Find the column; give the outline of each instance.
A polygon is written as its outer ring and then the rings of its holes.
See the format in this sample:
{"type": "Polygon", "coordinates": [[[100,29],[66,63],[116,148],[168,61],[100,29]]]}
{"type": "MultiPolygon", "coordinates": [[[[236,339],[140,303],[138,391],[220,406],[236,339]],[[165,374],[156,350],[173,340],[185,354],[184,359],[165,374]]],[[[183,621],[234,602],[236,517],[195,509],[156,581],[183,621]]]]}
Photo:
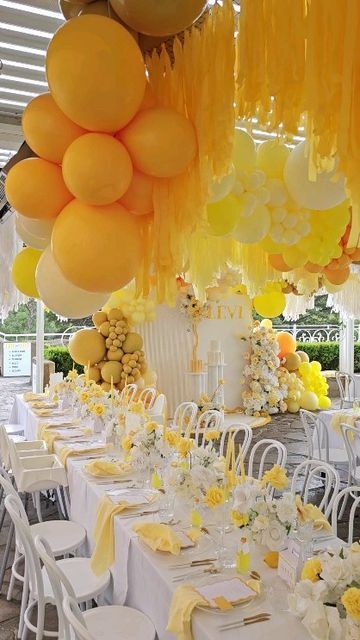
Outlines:
{"type": "Polygon", "coordinates": [[[41,300],[37,300],[36,330],[36,369],[35,388],[37,394],[43,392],[44,364],[44,306],[41,300]]]}

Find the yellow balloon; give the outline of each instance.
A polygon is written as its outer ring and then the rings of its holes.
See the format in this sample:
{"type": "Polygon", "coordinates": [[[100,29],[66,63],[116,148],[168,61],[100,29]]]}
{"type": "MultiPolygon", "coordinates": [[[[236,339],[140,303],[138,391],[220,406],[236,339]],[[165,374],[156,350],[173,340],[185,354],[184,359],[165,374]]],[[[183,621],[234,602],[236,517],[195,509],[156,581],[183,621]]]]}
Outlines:
{"type": "Polygon", "coordinates": [[[285,355],[285,361],[283,366],[290,372],[295,371],[298,369],[301,363],[301,359],[299,355],[296,353],[289,353],[285,355]]]}
{"type": "Polygon", "coordinates": [[[28,218],[19,214],[16,214],[15,225],[17,233],[26,245],[36,249],[44,250],[49,245],[51,237],[52,230],[55,220],[54,218],[41,220],[28,218]]]}
{"type": "Polygon", "coordinates": [[[270,293],[265,294],[261,294],[255,297],[253,301],[255,311],[261,316],[265,318],[273,318],[279,316],[284,311],[286,304],[286,299],[283,293],[274,291],[270,293]]]}
{"type": "Polygon", "coordinates": [[[81,10],[84,6],[84,2],[75,2],[68,0],[59,0],[59,6],[66,20],[68,20],[77,16],[78,16],[81,10]]]}
{"type": "Polygon", "coordinates": [[[39,260],[42,254],[42,252],[34,248],[26,247],[19,252],[15,258],[12,265],[12,280],[19,291],[28,297],[39,298],[39,293],[36,286],[35,277],[36,268],[39,260]]]}
{"type": "Polygon", "coordinates": [[[307,255],[294,246],[291,246],[283,251],[283,258],[286,264],[293,269],[301,267],[305,265],[308,260],[307,255]]]}
{"type": "Polygon", "coordinates": [[[244,244],[253,244],[262,240],[267,234],[270,228],[271,222],[271,217],[268,209],[265,205],[259,204],[256,207],[252,215],[247,217],[240,216],[236,227],[233,233],[235,239],[244,244]]]}
{"type": "Polygon", "coordinates": [[[305,375],[305,376],[310,374],[311,372],[311,366],[309,362],[305,360],[300,364],[299,368],[299,372],[302,376],[305,375]]]}
{"type": "Polygon", "coordinates": [[[14,165],[10,170],[6,178],[5,187],[6,196],[9,202],[16,211],[26,217],[40,219],[55,218],[63,208],[73,197],[66,187],[62,176],[61,167],[40,158],[27,158],[14,165]]]}
{"type": "Polygon", "coordinates": [[[217,236],[223,236],[233,231],[238,221],[240,212],[239,201],[236,195],[230,192],[223,200],[208,204],[207,207],[207,215],[211,234],[217,236]]]}
{"type": "Polygon", "coordinates": [[[54,163],[61,164],[65,152],[69,145],[77,138],[86,131],[77,125],[64,114],[57,105],[50,93],[44,93],[32,99],[28,104],[23,113],[22,120],[22,127],[26,142],[35,153],[42,158],[54,163]]]}
{"type": "Polygon", "coordinates": [[[191,26],[196,19],[201,15],[207,3],[205,0],[110,0],[111,6],[118,16],[130,27],[136,31],[151,36],[163,36],[176,34],[191,26]]]}
{"type": "Polygon", "coordinates": [[[257,152],[257,164],[258,168],[264,171],[268,178],[276,178],[283,179],[283,173],[285,164],[291,150],[285,144],[281,144],[278,140],[267,140],[259,145],[257,152]]]}
{"type": "Polygon", "coordinates": [[[253,138],[244,130],[235,128],[235,132],[233,158],[233,162],[237,171],[243,171],[247,172],[253,170],[256,164],[256,150],[253,138]]]}
{"type": "Polygon", "coordinates": [[[293,400],[287,400],[286,403],[288,412],[293,413],[297,413],[300,409],[300,404],[297,402],[293,400]]]}
{"type": "Polygon", "coordinates": [[[142,349],[143,345],[143,340],[141,335],[137,333],[133,332],[129,332],[126,337],[125,341],[123,342],[122,347],[124,353],[134,353],[134,352],[142,349]]]}
{"type": "Polygon", "coordinates": [[[55,261],[49,246],[41,256],[36,269],[36,283],[39,294],[46,307],[58,315],[67,318],[71,318],[78,319],[87,317],[94,312],[102,307],[107,298],[108,294],[104,293],[92,293],[75,286],[66,279],[55,261]]]}
{"type": "Polygon", "coordinates": [[[71,358],[77,363],[85,366],[97,364],[99,362],[104,358],[106,350],[105,341],[104,337],[95,329],[82,329],[78,331],[70,338],[68,347],[71,358]]]}
{"type": "Polygon", "coordinates": [[[128,31],[117,22],[103,16],[95,15],[84,15],[66,22],[54,35],[47,50],[46,70],[49,87],[54,100],[65,114],[80,126],[92,131],[113,133],[125,126],[134,116],[139,108],[144,95],[146,80],[142,55],[140,49],[128,31]]]}
{"type": "Polygon", "coordinates": [[[299,350],[301,351],[296,351],[297,354],[300,358],[302,363],[303,362],[309,362],[309,357],[307,353],[303,351],[299,350]]]}
{"type": "Polygon", "coordinates": [[[115,384],[119,383],[121,379],[122,366],[120,362],[110,361],[105,363],[101,370],[101,375],[102,379],[106,382],[111,383],[111,380],[115,384]]]}
{"type": "Polygon", "coordinates": [[[326,410],[330,408],[331,406],[331,399],[328,397],[324,395],[321,395],[319,398],[319,408],[322,410],[326,410]]]}
{"type": "Polygon", "coordinates": [[[273,325],[271,320],[266,318],[260,322],[260,325],[269,329],[272,329],[273,325]]]}
{"type": "Polygon", "coordinates": [[[145,215],[150,214],[153,210],[153,191],[155,182],[153,178],[134,169],[132,178],[129,187],[120,200],[120,202],[127,210],[136,215],[145,215]]]}
{"type": "Polygon", "coordinates": [[[83,289],[94,292],[107,292],[121,288],[134,278],[142,256],[142,246],[137,218],[129,213],[118,203],[99,207],[84,204],[74,199],[59,215],[54,226],[52,237],[52,248],[55,259],[66,278],[75,285],[83,289]]]}
{"type": "Polygon", "coordinates": [[[310,391],[304,391],[301,396],[300,401],[300,407],[309,411],[316,411],[319,407],[319,401],[317,396],[314,392],[310,391]]]}
{"type": "Polygon", "coordinates": [[[99,133],[87,133],[74,141],[68,148],[63,159],[62,170],[65,183],[74,196],[83,202],[94,205],[104,205],[113,203],[123,196],[130,184],[133,172],[131,159],[123,144],[110,135],[99,133]]]}

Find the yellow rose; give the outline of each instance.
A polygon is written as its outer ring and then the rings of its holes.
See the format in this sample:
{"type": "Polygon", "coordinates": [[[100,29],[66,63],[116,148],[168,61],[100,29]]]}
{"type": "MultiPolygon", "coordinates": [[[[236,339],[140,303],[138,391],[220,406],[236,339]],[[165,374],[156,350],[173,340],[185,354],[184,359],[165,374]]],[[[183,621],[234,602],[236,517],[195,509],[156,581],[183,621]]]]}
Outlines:
{"type": "Polygon", "coordinates": [[[218,506],[223,504],[225,500],[225,494],[224,490],[216,485],[214,485],[209,487],[205,496],[205,502],[207,506],[211,508],[215,508],[218,506]]]}
{"type": "Polygon", "coordinates": [[[179,439],[179,435],[177,431],[173,430],[172,430],[165,432],[165,438],[166,442],[171,446],[169,447],[176,447],[177,444],[179,439]]]}
{"type": "Polygon", "coordinates": [[[156,430],[157,426],[158,428],[158,423],[154,421],[148,421],[146,424],[146,429],[147,433],[151,433],[156,430]]]}
{"type": "Polygon", "coordinates": [[[285,489],[288,485],[289,481],[287,477],[287,471],[279,465],[275,464],[271,469],[265,472],[262,478],[261,484],[264,486],[269,483],[273,488],[278,489],[285,489]]]}
{"type": "Polygon", "coordinates": [[[105,413],[105,409],[104,405],[100,404],[93,404],[91,410],[96,416],[100,417],[105,413]]]}
{"type": "Polygon", "coordinates": [[[70,380],[75,380],[78,376],[78,372],[74,369],[68,372],[67,378],[70,380]]]}
{"type": "Polygon", "coordinates": [[[126,435],[128,436],[123,437],[121,441],[121,443],[123,450],[127,453],[131,450],[132,446],[132,441],[130,435],[126,435]]]}
{"type": "Polygon", "coordinates": [[[83,403],[87,403],[89,400],[89,394],[86,392],[82,392],[80,395],[80,401],[83,403]]]}
{"type": "Polygon", "coordinates": [[[234,510],[231,513],[231,518],[234,525],[238,527],[243,527],[247,525],[249,521],[249,515],[246,513],[242,513],[238,511],[234,510]]]}
{"type": "Polygon", "coordinates": [[[135,414],[142,415],[144,415],[145,411],[145,409],[143,403],[140,401],[135,401],[130,404],[129,411],[135,414]]]}
{"type": "Polygon", "coordinates": [[[206,441],[217,440],[220,436],[220,431],[216,430],[210,430],[206,432],[204,437],[206,441]]]}
{"type": "Polygon", "coordinates": [[[322,568],[321,562],[319,558],[313,558],[306,561],[303,567],[301,574],[301,580],[309,580],[312,582],[316,582],[321,578],[319,578],[322,568]]]}
{"type": "Polygon", "coordinates": [[[341,598],[341,601],[345,608],[348,615],[349,615],[355,620],[360,621],[360,589],[355,587],[349,587],[344,593],[341,598]]]}
{"type": "Polygon", "coordinates": [[[185,458],[188,454],[193,446],[194,443],[192,439],[183,437],[179,437],[177,443],[176,447],[178,452],[181,456],[185,458]]]}

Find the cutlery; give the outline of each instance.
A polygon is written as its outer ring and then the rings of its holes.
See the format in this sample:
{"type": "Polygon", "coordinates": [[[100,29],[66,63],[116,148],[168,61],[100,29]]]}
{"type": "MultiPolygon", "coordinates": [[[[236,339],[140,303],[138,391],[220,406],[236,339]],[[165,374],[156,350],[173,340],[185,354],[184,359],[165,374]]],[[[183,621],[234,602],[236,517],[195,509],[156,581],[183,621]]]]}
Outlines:
{"type": "Polygon", "coordinates": [[[130,479],[123,479],[103,481],[97,481],[96,479],[92,480],[89,481],[100,486],[103,485],[111,485],[118,484],[129,483],[133,481],[129,478],[130,479]]]}
{"type": "Polygon", "coordinates": [[[268,613],[261,613],[255,615],[243,618],[237,621],[230,622],[226,624],[222,625],[218,627],[218,631],[225,631],[234,629],[240,627],[245,626],[259,622],[269,621],[272,615],[268,613]]]}
{"type": "Polygon", "coordinates": [[[123,515],[119,514],[122,519],[133,518],[144,516],[152,514],[158,513],[158,509],[149,511],[136,512],[123,515]]]}
{"type": "Polygon", "coordinates": [[[176,569],[189,567],[189,568],[203,565],[210,564],[216,561],[216,558],[203,558],[205,559],[192,560],[194,561],[182,563],[170,565],[168,569],[172,569],[176,570],[176,569]]]}
{"type": "Polygon", "coordinates": [[[221,569],[219,569],[214,566],[209,566],[208,568],[198,571],[193,572],[189,572],[176,576],[172,578],[172,582],[178,582],[188,578],[192,578],[201,576],[206,573],[207,574],[215,575],[216,574],[221,573],[221,569]]]}

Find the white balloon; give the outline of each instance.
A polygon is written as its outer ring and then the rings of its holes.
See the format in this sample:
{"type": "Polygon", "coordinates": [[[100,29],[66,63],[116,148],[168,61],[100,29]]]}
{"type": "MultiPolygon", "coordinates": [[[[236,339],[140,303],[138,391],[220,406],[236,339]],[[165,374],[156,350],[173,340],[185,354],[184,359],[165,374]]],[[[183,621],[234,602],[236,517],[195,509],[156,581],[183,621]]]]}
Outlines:
{"type": "Polygon", "coordinates": [[[211,184],[210,189],[210,196],[208,202],[213,203],[221,200],[227,196],[233,188],[236,178],[236,171],[234,166],[232,164],[230,172],[219,181],[214,179],[211,184]]]}
{"type": "Polygon", "coordinates": [[[336,167],[329,173],[322,172],[318,173],[316,181],[310,181],[308,175],[308,159],[305,155],[305,142],[302,142],[292,150],[286,162],[284,170],[284,179],[288,190],[293,199],[297,202],[299,206],[314,210],[324,210],[335,207],[345,200],[346,196],[344,185],[344,176],[341,172],[336,181],[331,181],[336,171],[336,167]]]}
{"type": "Polygon", "coordinates": [[[37,286],[40,296],[46,307],[58,315],[67,318],[78,319],[87,317],[99,309],[105,304],[109,297],[110,293],[94,293],[82,290],[66,280],[56,262],[52,254],[50,246],[48,246],[43,253],[38,263],[35,276],[37,286]]]}
{"type": "Polygon", "coordinates": [[[54,225],[55,219],[51,219],[41,220],[28,218],[17,213],[15,220],[16,231],[19,236],[27,246],[34,248],[43,250],[49,245],[51,237],[52,229],[54,225]]]}
{"type": "Polygon", "coordinates": [[[275,178],[270,178],[266,183],[266,187],[270,193],[269,205],[276,207],[282,207],[287,201],[288,197],[285,186],[282,180],[275,178]]]}

